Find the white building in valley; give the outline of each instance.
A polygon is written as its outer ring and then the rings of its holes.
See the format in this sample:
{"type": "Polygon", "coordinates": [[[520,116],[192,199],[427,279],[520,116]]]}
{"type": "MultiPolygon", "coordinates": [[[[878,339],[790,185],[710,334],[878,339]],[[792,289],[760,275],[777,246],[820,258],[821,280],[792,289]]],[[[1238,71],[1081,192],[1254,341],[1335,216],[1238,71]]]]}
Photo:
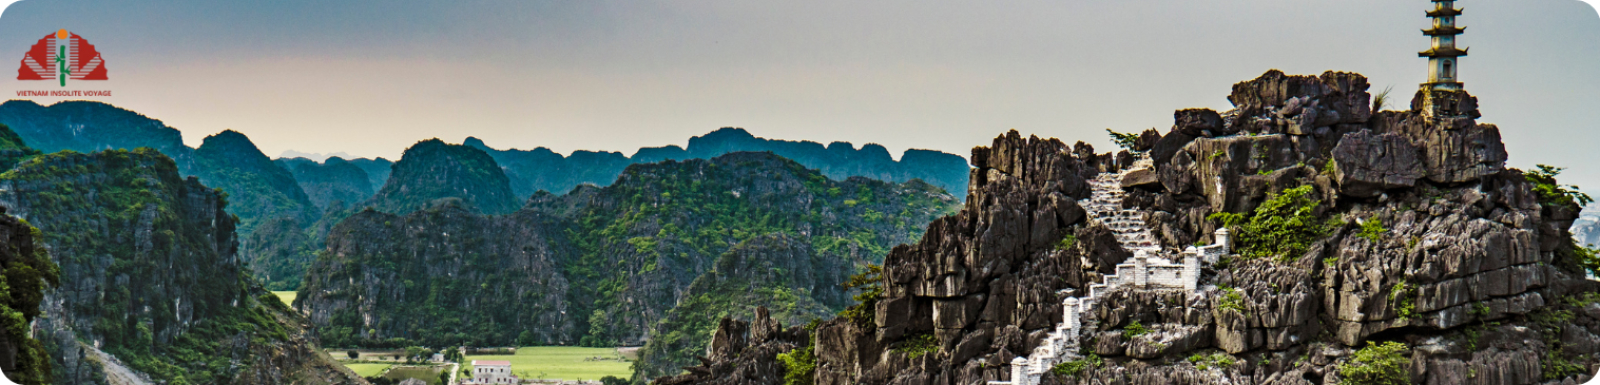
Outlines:
{"type": "Polygon", "coordinates": [[[473,367],[471,384],[515,384],[519,383],[519,379],[511,373],[511,363],[507,361],[473,360],[472,363],[473,367]]]}

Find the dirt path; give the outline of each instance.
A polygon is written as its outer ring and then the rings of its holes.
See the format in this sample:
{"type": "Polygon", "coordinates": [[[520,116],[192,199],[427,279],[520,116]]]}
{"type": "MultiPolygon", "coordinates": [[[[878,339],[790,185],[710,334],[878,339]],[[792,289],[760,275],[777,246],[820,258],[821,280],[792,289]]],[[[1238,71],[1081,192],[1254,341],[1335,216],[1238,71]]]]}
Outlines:
{"type": "Polygon", "coordinates": [[[114,357],[92,346],[85,344],[80,344],[90,357],[103,364],[107,382],[112,385],[151,385],[151,383],[145,380],[142,375],[129,369],[114,357]]]}

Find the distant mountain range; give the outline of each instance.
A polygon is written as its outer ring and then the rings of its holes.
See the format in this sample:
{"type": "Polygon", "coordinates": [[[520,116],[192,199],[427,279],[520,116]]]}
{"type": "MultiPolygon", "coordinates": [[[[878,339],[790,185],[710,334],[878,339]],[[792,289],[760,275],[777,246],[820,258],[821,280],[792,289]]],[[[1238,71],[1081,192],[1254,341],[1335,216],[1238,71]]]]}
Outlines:
{"type": "Polygon", "coordinates": [[[515,195],[525,197],[542,190],[559,194],[585,183],[601,186],[609,185],[629,164],[658,162],[666,160],[707,159],[734,152],[770,152],[795,161],[806,167],[816,169],[829,178],[840,180],[853,176],[861,176],[884,181],[901,182],[918,179],[942,188],[959,197],[965,195],[969,169],[967,161],[958,155],[928,150],[911,149],[904,152],[899,161],[895,161],[883,146],[871,142],[857,149],[850,142],[832,142],[826,146],[813,141],[793,141],[759,138],[740,128],[727,127],[689,139],[687,149],[675,145],[641,148],[630,158],[619,152],[574,151],[570,156],[564,157],[544,147],[527,150],[500,150],[489,147],[480,139],[468,136],[462,144],[480,149],[492,156],[505,169],[515,195]]]}

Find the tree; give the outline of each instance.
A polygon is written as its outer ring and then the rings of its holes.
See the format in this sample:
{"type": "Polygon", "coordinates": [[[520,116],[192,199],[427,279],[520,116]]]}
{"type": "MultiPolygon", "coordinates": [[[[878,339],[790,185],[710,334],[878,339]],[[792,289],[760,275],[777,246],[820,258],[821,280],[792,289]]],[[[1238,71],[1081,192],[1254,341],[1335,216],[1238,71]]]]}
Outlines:
{"type": "Polygon", "coordinates": [[[347,351],[347,356],[351,359],[355,359],[359,358],[359,352],[355,350],[351,350],[347,351]]]}
{"type": "Polygon", "coordinates": [[[1139,135],[1134,133],[1119,133],[1108,128],[1106,130],[1115,144],[1120,147],[1127,150],[1132,151],[1139,139],[1139,135]]]}
{"type": "Polygon", "coordinates": [[[629,385],[630,383],[628,380],[613,376],[606,376],[599,379],[603,385],[629,385]]]}
{"type": "Polygon", "coordinates": [[[517,343],[521,346],[535,346],[538,342],[532,331],[525,330],[519,334],[517,338],[517,343]]]}

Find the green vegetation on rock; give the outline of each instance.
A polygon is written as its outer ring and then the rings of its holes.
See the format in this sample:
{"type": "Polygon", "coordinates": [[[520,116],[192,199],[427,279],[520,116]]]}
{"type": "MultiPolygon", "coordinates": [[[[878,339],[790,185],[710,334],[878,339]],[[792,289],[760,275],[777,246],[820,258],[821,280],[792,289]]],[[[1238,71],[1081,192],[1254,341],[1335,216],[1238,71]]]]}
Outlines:
{"type": "Polygon", "coordinates": [[[1310,198],[1313,187],[1308,185],[1288,189],[1265,201],[1249,215],[1225,212],[1212,214],[1208,218],[1232,229],[1237,253],[1248,258],[1272,257],[1280,260],[1294,260],[1305,254],[1311,243],[1328,234],[1337,225],[1313,215],[1321,201],[1310,198]]]}
{"type": "Polygon", "coordinates": [[[1372,341],[1367,341],[1367,346],[1358,350],[1350,360],[1338,366],[1338,372],[1342,385],[1402,385],[1410,383],[1407,369],[1411,360],[1404,354],[1409,348],[1406,344],[1392,341],[1377,344],[1372,341]]]}

